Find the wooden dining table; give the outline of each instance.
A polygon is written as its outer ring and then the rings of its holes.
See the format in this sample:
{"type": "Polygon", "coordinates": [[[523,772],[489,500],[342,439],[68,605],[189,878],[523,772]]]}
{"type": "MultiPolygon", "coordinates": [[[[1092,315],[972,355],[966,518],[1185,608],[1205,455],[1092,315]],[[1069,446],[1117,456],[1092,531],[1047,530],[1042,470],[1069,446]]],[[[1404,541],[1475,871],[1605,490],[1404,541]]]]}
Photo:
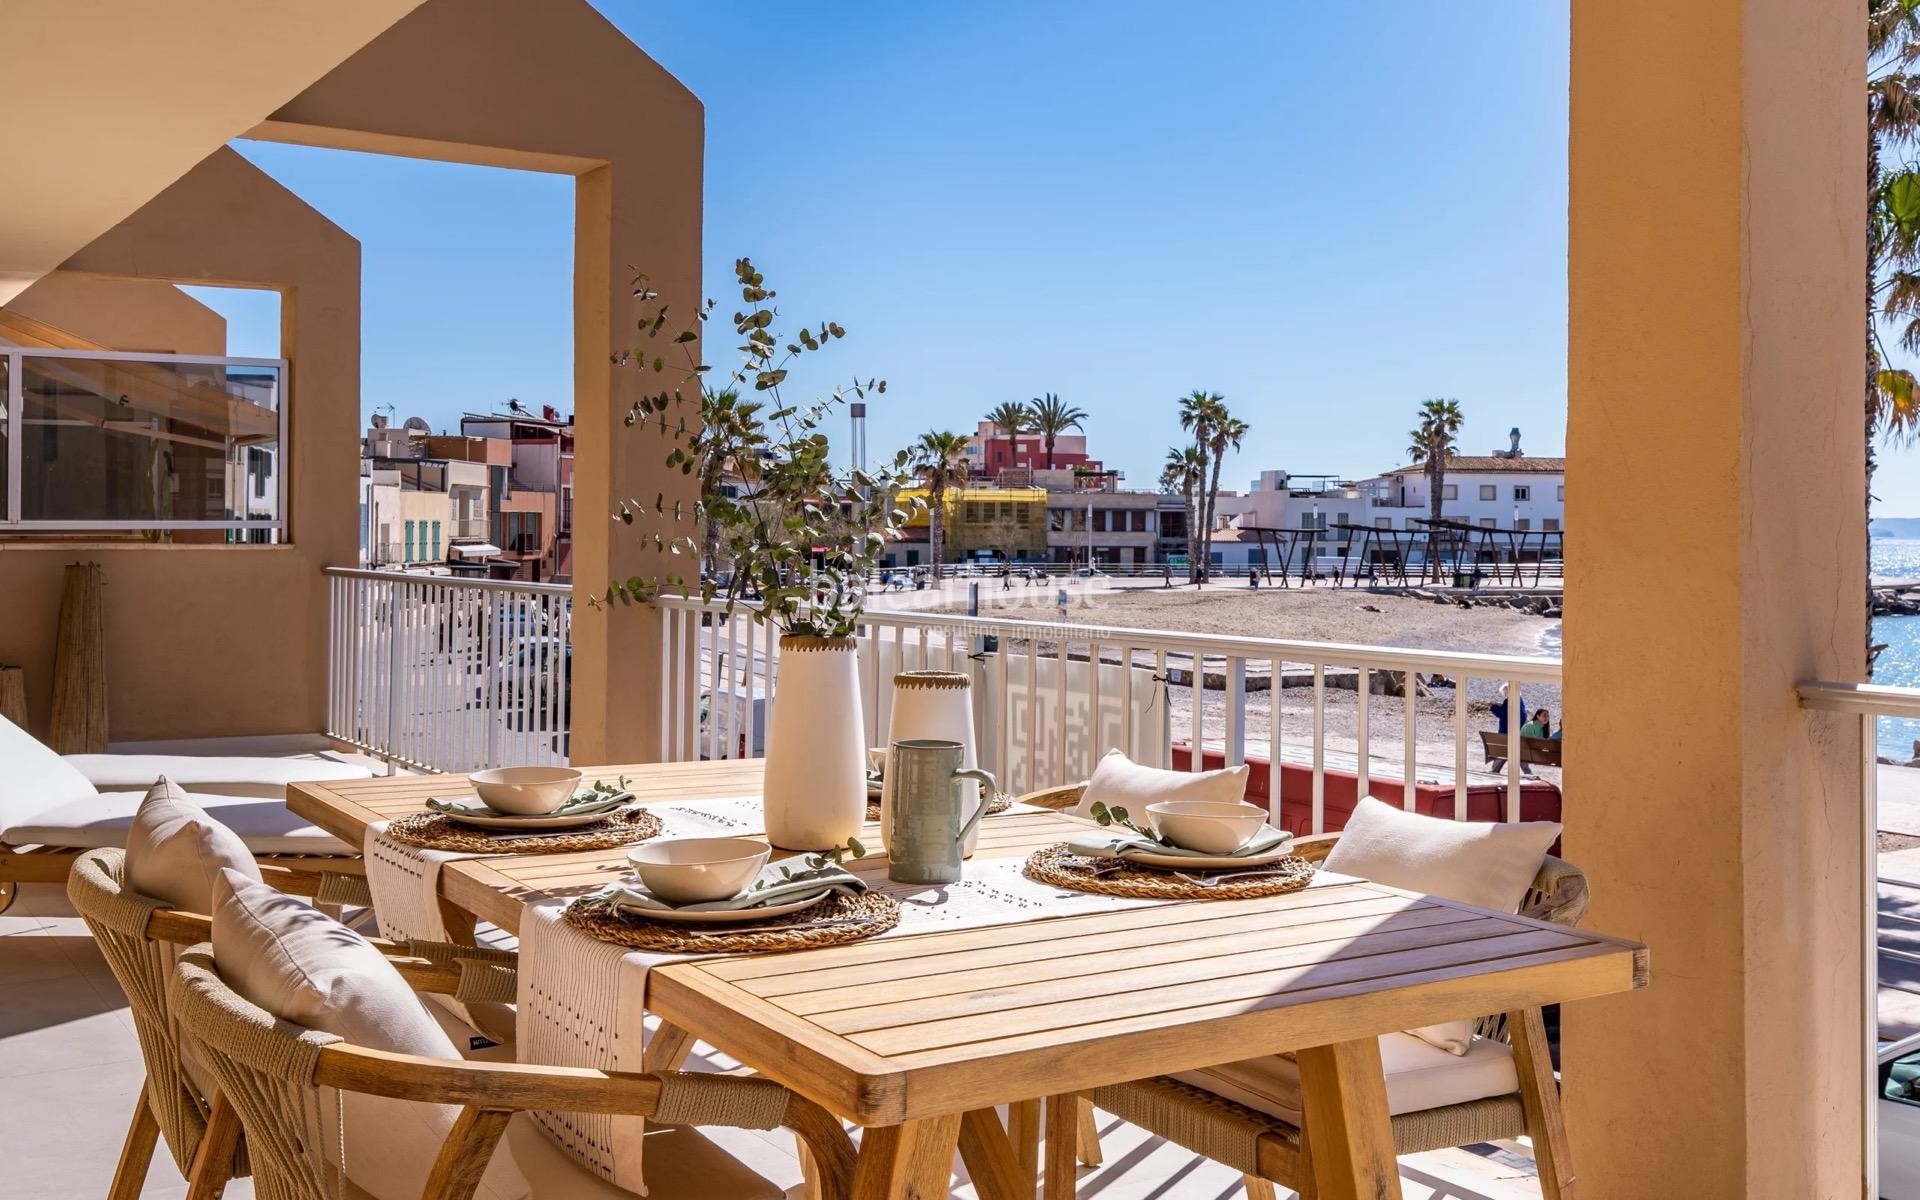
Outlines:
{"type": "MultiPolygon", "coordinates": [[[[1377,1037],[1382,1033],[1626,991],[1647,982],[1646,948],[1635,943],[1354,880],[1266,898],[1181,901],[982,927],[912,934],[780,954],[709,956],[654,967],[646,1003],[663,1023],[645,1051],[649,1070],[678,1066],[695,1040],[706,1042],[863,1128],[853,1190],[858,1198],[947,1196],[957,1150],[982,1197],[1033,1197],[1035,1184],[995,1112],[996,1106],[1050,1098],[1050,1136],[1072,1136],[1070,1099],[1101,1086],[1286,1051],[1297,1056],[1316,1185],[1324,1200],[1378,1200],[1401,1195],[1377,1037]]],[[[627,874],[624,849],[541,855],[507,855],[449,861],[439,873],[442,907],[452,922],[481,920],[515,932],[527,906],[575,897],[627,874]]],[[[422,811],[427,797],[464,791],[460,776],[439,775],[292,784],[288,807],[333,835],[358,846],[371,823],[422,811]]],[[[588,779],[624,780],[642,804],[758,796],[761,762],[726,761],[587,768],[588,779]]],[[[1019,858],[1088,829],[1064,813],[1014,810],[983,821],[976,859],[1019,858]]],[[[1047,1200],[1072,1196],[1072,1178],[1047,1178],[1047,1200]]]]}

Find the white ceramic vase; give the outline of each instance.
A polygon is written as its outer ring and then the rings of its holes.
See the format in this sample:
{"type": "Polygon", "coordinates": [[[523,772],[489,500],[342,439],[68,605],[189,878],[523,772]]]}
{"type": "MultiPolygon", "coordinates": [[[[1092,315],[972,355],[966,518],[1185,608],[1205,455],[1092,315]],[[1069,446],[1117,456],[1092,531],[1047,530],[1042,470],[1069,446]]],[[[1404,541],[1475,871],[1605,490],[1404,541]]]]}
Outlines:
{"type": "MultiPolygon", "coordinates": [[[[963,768],[978,768],[970,676],[959,672],[915,671],[895,674],[886,746],[902,740],[927,739],[957,742],[963,747],[963,768]]],[[[891,808],[895,775],[890,760],[883,774],[880,828],[883,845],[891,826],[891,808]]],[[[962,821],[967,820],[984,800],[979,783],[969,780],[962,782],[962,821]]],[[[975,823],[966,840],[963,857],[971,857],[977,844],[979,827],[975,823]]]]}
{"type": "Polygon", "coordinates": [[[866,758],[855,641],[851,638],[781,637],[777,689],[767,733],[764,793],[765,831],[773,845],[788,850],[822,850],[840,846],[860,833],[866,814],[866,758]]]}

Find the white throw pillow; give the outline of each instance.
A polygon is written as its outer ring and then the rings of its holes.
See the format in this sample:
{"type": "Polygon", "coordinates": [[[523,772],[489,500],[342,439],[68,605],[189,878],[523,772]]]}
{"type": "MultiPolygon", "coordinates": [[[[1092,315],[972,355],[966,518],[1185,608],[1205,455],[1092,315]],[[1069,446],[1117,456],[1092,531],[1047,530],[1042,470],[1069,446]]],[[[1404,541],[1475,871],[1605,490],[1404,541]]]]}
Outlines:
{"type": "Polygon", "coordinates": [[[73,800],[97,794],[97,790],[82,773],[24,730],[0,716],[0,832],[27,821],[38,813],[73,800]]]}
{"type": "MultiPolygon", "coordinates": [[[[358,1047],[450,1060],[462,1058],[455,1046],[394,966],[358,933],[303,902],[229,869],[220,871],[213,886],[212,930],[215,960],[226,983],[246,999],[281,1019],[339,1036],[358,1047]]],[[[458,1107],[347,1093],[343,1097],[347,1176],[377,1200],[410,1200],[421,1195],[436,1154],[458,1116],[458,1107]]],[[[516,1200],[529,1192],[510,1156],[500,1154],[490,1163],[479,1193],[493,1200],[516,1200]]],[[[326,1145],[340,1144],[330,1096],[318,1107],[326,1145]]]]}
{"type": "MultiPolygon", "coordinates": [[[[1563,827],[1557,822],[1498,823],[1457,821],[1408,812],[1370,797],[1361,799],[1323,863],[1325,870],[1505,913],[1517,913],[1549,847],[1559,838],[1563,827]]],[[[1472,1021],[1460,1020],[1408,1031],[1433,1045],[1456,1055],[1465,1055],[1472,1038],[1472,1021]]]]}
{"type": "Polygon", "coordinates": [[[211,913],[213,883],[221,868],[229,868],[255,882],[261,879],[259,868],[241,838],[191,801],[184,790],[164,777],[147,792],[128,830],[124,863],[127,884],[134,892],[167,902],[173,908],[198,913],[211,913]]]}
{"type": "Polygon", "coordinates": [[[1073,813],[1087,817],[1094,802],[1125,808],[1136,823],[1145,824],[1147,804],[1171,800],[1238,802],[1244,800],[1249,771],[1248,765],[1200,772],[1171,771],[1135,763],[1118,749],[1109,751],[1100,761],[1073,813]]]}

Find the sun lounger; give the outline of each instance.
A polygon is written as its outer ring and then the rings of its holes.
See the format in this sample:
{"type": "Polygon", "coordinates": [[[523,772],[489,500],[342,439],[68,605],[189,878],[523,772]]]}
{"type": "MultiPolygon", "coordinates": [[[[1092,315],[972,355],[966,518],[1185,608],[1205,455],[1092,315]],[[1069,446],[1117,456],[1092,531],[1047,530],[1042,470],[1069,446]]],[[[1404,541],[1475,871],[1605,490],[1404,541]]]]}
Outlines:
{"type": "Polygon", "coordinates": [[[372,771],[318,755],[272,758],[129,755],[57,755],[17,726],[0,717],[0,911],[10,904],[20,882],[62,882],[77,854],[92,848],[122,846],[134,812],[148,788],[163,774],[185,788],[196,802],[237,833],[262,863],[291,873],[278,882],[292,890],[324,873],[359,874],[358,848],[345,844],[291,813],[284,805],[285,787],[292,782],[369,777],[372,771]]]}

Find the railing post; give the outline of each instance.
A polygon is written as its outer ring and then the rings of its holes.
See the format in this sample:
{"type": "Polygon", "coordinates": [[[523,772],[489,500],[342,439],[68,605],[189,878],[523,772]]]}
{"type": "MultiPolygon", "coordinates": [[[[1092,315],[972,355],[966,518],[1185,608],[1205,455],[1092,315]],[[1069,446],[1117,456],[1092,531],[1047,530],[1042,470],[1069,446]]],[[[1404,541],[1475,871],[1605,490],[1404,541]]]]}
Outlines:
{"type": "Polygon", "coordinates": [[[498,598],[497,593],[488,591],[484,613],[488,634],[488,652],[485,662],[484,684],[490,701],[481,711],[486,724],[486,765],[491,768],[500,764],[498,756],[500,729],[499,715],[500,685],[498,666],[500,659],[500,640],[503,635],[500,625],[498,598]]]}
{"type": "Polygon", "coordinates": [[[382,755],[389,777],[394,773],[393,753],[396,742],[396,722],[400,704],[402,669],[399,631],[400,609],[397,585],[388,582],[383,588],[385,596],[387,655],[387,694],[386,731],[382,749],[382,755]]]}

